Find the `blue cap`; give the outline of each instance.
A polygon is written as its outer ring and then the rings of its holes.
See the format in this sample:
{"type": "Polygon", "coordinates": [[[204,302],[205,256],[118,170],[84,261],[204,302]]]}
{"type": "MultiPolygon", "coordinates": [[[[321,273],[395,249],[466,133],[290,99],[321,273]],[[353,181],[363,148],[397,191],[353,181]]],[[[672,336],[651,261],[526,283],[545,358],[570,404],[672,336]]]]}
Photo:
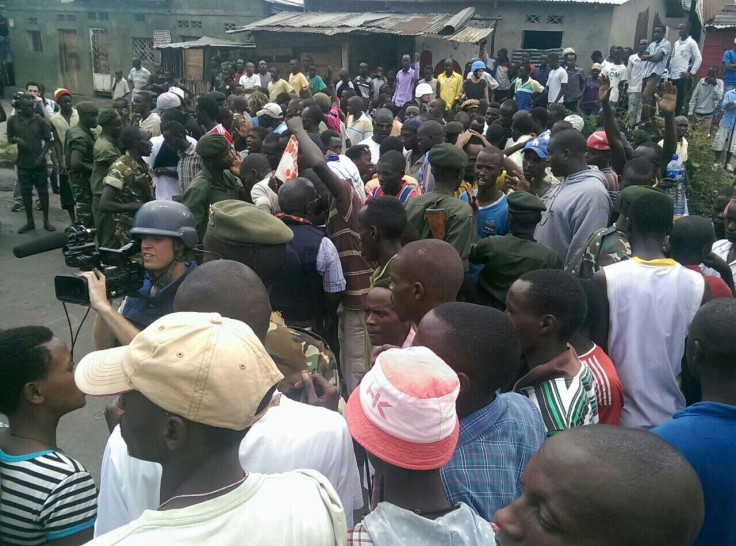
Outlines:
{"type": "Polygon", "coordinates": [[[407,120],[402,124],[402,130],[405,129],[416,131],[421,125],[423,121],[418,118],[411,118],[407,120]]]}
{"type": "Polygon", "coordinates": [[[549,137],[534,137],[526,142],[524,149],[525,150],[529,149],[534,151],[539,157],[543,159],[548,157],[548,153],[547,149],[549,140],[549,137]]]}
{"type": "Polygon", "coordinates": [[[473,72],[478,69],[486,69],[486,64],[482,61],[476,61],[472,63],[471,67],[471,71],[473,72]]]}

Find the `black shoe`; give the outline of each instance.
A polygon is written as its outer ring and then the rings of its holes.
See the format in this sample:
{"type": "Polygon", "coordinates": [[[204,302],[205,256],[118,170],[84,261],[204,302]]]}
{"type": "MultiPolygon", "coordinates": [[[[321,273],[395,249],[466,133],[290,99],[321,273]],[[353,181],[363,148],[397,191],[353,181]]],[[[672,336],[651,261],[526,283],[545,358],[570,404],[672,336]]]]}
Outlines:
{"type": "Polygon", "coordinates": [[[60,190],[58,186],[52,186],[51,189],[53,194],[60,194],[60,190]]]}
{"type": "Polygon", "coordinates": [[[32,230],[35,230],[35,224],[33,223],[28,223],[18,229],[17,234],[22,234],[32,230]]]}
{"type": "Polygon", "coordinates": [[[11,209],[12,212],[18,212],[24,209],[23,205],[20,203],[15,203],[13,207],[11,209]]]}
{"type": "Polygon", "coordinates": [[[37,202],[36,205],[36,209],[40,211],[43,210],[43,207],[41,203],[39,202],[37,202]]]}

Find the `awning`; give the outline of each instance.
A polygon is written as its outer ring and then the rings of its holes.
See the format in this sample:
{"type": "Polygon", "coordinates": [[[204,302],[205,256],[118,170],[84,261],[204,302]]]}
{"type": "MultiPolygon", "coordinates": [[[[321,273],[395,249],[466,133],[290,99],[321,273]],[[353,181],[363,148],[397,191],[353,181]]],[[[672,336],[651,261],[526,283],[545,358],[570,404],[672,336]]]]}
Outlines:
{"type": "Polygon", "coordinates": [[[173,43],[155,46],[156,49],[185,49],[209,47],[228,48],[236,49],[245,48],[254,48],[256,43],[250,42],[238,42],[208,37],[205,36],[196,40],[190,41],[173,43]]]}
{"type": "Polygon", "coordinates": [[[421,14],[369,13],[284,12],[227,32],[228,34],[244,32],[268,32],[320,34],[330,36],[350,34],[385,34],[401,36],[429,36],[457,42],[473,43],[489,37],[493,29],[469,25],[476,9],[469,7],[455,14],[421,14]]]}

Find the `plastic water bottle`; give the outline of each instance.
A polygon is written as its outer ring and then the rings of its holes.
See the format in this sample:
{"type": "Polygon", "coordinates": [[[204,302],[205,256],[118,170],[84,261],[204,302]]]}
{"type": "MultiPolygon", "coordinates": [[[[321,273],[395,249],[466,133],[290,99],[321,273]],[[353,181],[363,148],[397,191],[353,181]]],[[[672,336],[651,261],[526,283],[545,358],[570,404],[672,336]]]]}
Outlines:
{"type": "Polygon", "coordinates": [[[676,218],[687,214],[687,209],[685,189],[685,168],[682,162],[680,162],[677,154],[674,154],[671,161],[667,164],[666,177],[675,181],[674,186],[667,189],[667,193],[675,200],[674,208],[674,217],[676,218]]]}

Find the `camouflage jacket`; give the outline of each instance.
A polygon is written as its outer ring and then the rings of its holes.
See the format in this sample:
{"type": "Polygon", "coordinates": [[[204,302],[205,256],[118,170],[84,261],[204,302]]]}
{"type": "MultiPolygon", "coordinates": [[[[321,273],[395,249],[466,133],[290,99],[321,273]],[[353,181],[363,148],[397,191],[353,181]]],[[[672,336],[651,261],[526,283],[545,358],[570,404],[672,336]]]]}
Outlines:
{"type": "MultiPolygon", "coordinates": [[[[104,185],[109,185],[117,190],[113,202],[118,203],[130,203],[137,202],[144,203],[152,199],[153,191],[153,174],[151,168],[145,163],[139,163],[127,153],[113,162],[104,179],[104,185]],[[147,176],[147,189],[135,180],[141,176],[147,176]]],[[[113,214],[113,218],[115,226],[115,238],[123,245],[129,242],[128,231],[132,226],[135,215],[135,211],[117,212],[113,214]]]]}
{"type": "Polygon", "coordinates": [[[325,341],[312,332],[286,326],[279,312],[272,312],[269,329],[266,338],[265,347],[284,377],[279,386],[279,390],[291,398],[297,382],[301,381],[301,371],[305,370],[310,373],[316,372],[323,376],[330,384],[339,387],[339,380],[335,356],[325,341]]]}
{"type": "Polygon", "coordinates": [[[579,276],[583,278],[592,278],[595,273],[605,266],[622,261],[627,260],[631,257],[631,248],[626,234],[616,229],[614,225],[610,227],[601,229],[594,233],[583,255],[579,271],[579,276]]]}

